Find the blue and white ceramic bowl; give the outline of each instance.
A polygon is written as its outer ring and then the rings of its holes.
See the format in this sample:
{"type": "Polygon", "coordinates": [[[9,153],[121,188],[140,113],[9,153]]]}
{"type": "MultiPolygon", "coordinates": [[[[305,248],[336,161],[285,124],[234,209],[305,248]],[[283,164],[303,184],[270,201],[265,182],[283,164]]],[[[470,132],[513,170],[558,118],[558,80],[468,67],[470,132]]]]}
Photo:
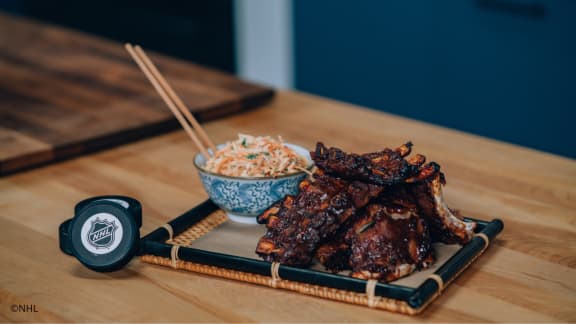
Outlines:
{"type": "MultiPolygon", "coordinates": [[[[194,159],[194,163],[199,173],[203,185],[211,200],[221,208],[226,211],[228,216],[232,221],[250,224],[256,224],[256,217],[264,211],[275,202],[281,199],[287,195],[297,195],[299,183],[306,177],[306,172],[299,172],[287,175],[275,177],[233,177],[214,173],[204,170],[206,159],[203,154],[198,153],[194,159]]],[[[292,149],[298,154],[306,158],[309,162],[309,168],[312,168],[312,162],[309,156],[309,152],[305,148],[295,145],[285,143],[286,146],[292,149]]],[[[223,145],[218,145],[219,150],[223,145]]]]}

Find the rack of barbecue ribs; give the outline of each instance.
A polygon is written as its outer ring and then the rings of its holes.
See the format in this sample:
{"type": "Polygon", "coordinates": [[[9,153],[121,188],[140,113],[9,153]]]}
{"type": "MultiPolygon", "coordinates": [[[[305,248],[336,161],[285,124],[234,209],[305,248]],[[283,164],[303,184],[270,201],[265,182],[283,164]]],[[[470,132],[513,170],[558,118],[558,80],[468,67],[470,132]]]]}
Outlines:
{"type": "Polygon", "coordinates": [[[317,168],[311,177],[301,182],[299,193],[277,202],[258,217],[258,222],[266,225],[266,233],[257,244],[256,253],[266,261],[301,267],[308,266],[315,258],[329,270],[336,272],[349,269],[353,277],[388,282],[430,266],[435,259],[432,243],[465,244],[472,239],[476,223],[464,221],[458,212],[449,208],[443,200],[442,187],[446,182],[438,164],[434,162],[427,163],[423,155],[417,154],[409,158],[413,144],[409,142],[399,147],[366,154],[349,154],[337,148],[328,148],[322,143],[317,143],[316,149],[310,154],[317,168]]]}

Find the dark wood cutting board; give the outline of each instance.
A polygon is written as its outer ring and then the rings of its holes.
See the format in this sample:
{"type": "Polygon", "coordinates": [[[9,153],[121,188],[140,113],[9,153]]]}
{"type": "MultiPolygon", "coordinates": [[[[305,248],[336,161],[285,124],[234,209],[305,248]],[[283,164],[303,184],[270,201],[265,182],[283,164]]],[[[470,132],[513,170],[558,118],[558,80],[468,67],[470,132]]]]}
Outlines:
{"type": "MultiPolygon", "coordinates": [[[[151,85],[133,62],[121,44],[89,35],[6,15],[0,13],[0,176],[36,166],[109,147],[175,129],[180,127],[151,85]]],[[[227,74],[161,55],[152,53],[151,57],[184,101],[201,122],[244,111],[264,103],[275,94],[272,89],[245,82],[227,74]]]]}

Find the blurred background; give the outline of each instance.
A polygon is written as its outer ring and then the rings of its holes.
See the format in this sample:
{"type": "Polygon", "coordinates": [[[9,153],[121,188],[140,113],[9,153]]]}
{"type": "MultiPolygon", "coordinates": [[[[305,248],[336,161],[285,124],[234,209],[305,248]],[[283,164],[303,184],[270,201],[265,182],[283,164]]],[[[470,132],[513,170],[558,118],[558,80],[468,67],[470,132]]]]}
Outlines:
{"type": "Polygon", "coordinates": [[[576,105],[576,0],[443,0],[439,1],[399,0],[392,1],[284,0],[137,1],[0,0],[0,10],[80,30],[116,40],[139,43],[151,49],[238,75],[243,78],[285,89],[294,89],[357,104],[379,110],[569,157],[576,158],[576,145],[571,141],[576,105]]]}

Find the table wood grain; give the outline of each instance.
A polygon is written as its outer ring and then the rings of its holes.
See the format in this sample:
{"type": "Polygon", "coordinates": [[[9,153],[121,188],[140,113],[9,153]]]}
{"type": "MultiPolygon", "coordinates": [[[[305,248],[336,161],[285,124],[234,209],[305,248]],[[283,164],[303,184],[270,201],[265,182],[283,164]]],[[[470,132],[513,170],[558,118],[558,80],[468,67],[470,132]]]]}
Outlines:
{"type": "Polygon", "coordinates": [[[450,205],[473,217],[484,219],[501,218],[506,224],[503,232],[480,259],[466,271],[422,314],[417,318],[304,296],[288,292],[149,265],[136,260],[119,272],[104,274],[89,271],[72,258],[59,253],[57,239],[57,226],[72,214],[74,204],[83,198],[104,194],[122,194],[135,197],[143,203],[144,221],[141,233],[146,234],[207,198],[192,163],[196,149],[184,132],[179,131],[0,179],[0,319],[31,321],[226,321],[230,322],[273,321],[432,321],[436,322],[487,321],[576,321],[576,163],[572,160],[314,96],[282,91],[272,103],[263,108],[206,124],[206,130],[217,143],[232,139],[239,133],[282,135],[286,140],[312,149],[317,140],[354,152],[364,152],[397,145],[407,140],[415,142],[414,150],[441,164],[447,176],[446,199],[450,205]],[[37,313],[13,313],[10,304],[37,304],[37,313]]]}
{"type": "MultiPolygon", "coordinates": [[[[120,43],[51,25],[7,15],[0,13],[0,146],[0,176],[34,166],[64,159],[176,129],[180,127],[167,107],[120,43]]],[[[274,93],[272,89],[240,80],[234,76],[158,54],[152,54],[152,58],[158,65],[160,70],[170,75],[169,81],[198,119],[205,121],[241,112],[254,107],[270,99],[274,93]]]]}

